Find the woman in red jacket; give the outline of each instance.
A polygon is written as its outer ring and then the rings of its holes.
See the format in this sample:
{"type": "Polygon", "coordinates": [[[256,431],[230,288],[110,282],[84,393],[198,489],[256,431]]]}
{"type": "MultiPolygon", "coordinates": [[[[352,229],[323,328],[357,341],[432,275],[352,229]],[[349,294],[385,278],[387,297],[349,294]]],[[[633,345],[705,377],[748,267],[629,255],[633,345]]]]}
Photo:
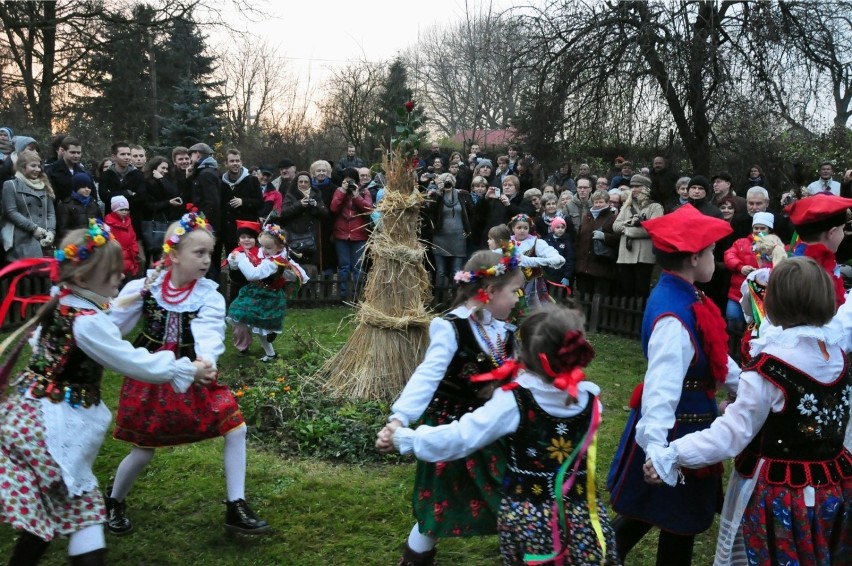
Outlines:
{"type": "Polygon", "coordinates": [[[339,288],[340,298],[347,298],[349,272],[351,271],[356,288],[361,277],[363,251],[369,235],[370,212],[372,211],[372,199],[369,191],[358,184],[358,171],[353,168],[347,168],[344,172],[344,179],[333,195],[330,207],[333,218],[333,237],[338,260],[339,288]]]}

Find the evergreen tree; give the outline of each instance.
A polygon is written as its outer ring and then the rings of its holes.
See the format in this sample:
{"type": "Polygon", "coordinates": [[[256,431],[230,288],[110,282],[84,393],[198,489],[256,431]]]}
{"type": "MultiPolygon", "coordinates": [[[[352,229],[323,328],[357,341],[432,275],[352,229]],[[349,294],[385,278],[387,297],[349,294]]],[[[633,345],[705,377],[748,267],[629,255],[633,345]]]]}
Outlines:
{"type": "MultiPolygon", "coordinates": [[[[100,49],[93,49],[80,67],[86,75],[86,82],[92,91],[92,95],[80,97],[78,109],[96,123],[104,124],[112,140],[125,139],[132,142],[147,133],[147,110],[150,94],[149,61],[145,38],[134,23],[116,22],[105,29],[106,40],[100,49]]],[[[132,21],[151,17],[150,7],[140,5],[133,8],[132,21]]]]}
{"type": "MultiPolygon", "coordinates": [[[[389,147],[391,138],[396,137],[396,126],[399,118],[397,112],[405,103],[413,98],[413,91],[408,85],[408,77],[406,68],[401,59],[396,58],[391,65],[381,87],[374,121],[368,128],[370,143],[365,147],[389,147]]],[[[423,113],[423,105],[417,104],[412,114],[412,118],[425,124],[425,117],[423,113]]]]}
{"type": "Polygon", "coordinates": [[[162,117],[161,123],[162,129],[161,142],[165,148],[181,145],[188,147],[199,142],[203,142],[213,146],[220,138],[221,125],[217,112],[217,102],[213,100],[198,86],[189,79],[185,79],[173,89],[173,99],[168,108],[168,115],[162,117]]]}

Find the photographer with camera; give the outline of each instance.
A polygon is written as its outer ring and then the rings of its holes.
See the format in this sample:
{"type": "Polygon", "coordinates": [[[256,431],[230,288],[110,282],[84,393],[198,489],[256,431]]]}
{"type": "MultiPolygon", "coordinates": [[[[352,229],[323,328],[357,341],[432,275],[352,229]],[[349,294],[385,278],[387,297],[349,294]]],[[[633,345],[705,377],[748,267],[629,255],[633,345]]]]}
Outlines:
{"type": "Polygon", "coordinates": [[[317,277],[322,246],[321,220],[329,217],[329,211],[326,207],[319,188],[311,186],[311,174],[306,171],[296,173],[295,178],[288,187],[281,187],[285,192],[280,217],[280,223],[286,229],[288,246],[291,254],[312,280],[317,277]]]}
{"type": "Polygon", "coordinates": [[[358,183],[359,177],[358,171],[353,168],[346,168],[343,173],[343,181],[332,197],[330,208],[333,219],[333,237],[338,260],[339,292],[341,299],[348,299],[350,288],[347,283],[351,272],[356,289],[359,285],[362,275],[362,259],[364,247],[369,235],[370,212],[372,211],[372,198],[366,187],[360,187],[358,183]]]}
{"type": "Polygon", "coordinates": [[[437,188],[427,191],[426,213],[433,227],[432,250],[436,274],[436,286],[445,283],[445,278],[461,270],[467,255],[467,242],[472,231],[472,225],[474,206],[469,192],[457,189],[455,176],[445,172],[436,179],[437,188]]]}

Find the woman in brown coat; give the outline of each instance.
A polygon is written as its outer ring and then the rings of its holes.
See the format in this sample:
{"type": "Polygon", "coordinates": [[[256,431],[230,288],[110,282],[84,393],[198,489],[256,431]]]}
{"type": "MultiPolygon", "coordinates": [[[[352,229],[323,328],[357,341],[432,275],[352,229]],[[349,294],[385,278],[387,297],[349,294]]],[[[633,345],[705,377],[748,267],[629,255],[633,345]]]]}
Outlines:
{"type": "Polygon", "coordinates": [[[619,243],[619,236],[613,233],[613,226],[617,213],[609,207],[609,194],[605,191],[599,190],[591,195],[592,207],[583,217],[577,235],[575,272],[576,276],[576,288],[579,293],[597,293],[609,296],[613,282],[617,278],[615,260],[619,243]],[[594,239],[600,239],[609,247],[615,251],[611,259],[604,258],[595,254],[593,248],[594,239]]]}

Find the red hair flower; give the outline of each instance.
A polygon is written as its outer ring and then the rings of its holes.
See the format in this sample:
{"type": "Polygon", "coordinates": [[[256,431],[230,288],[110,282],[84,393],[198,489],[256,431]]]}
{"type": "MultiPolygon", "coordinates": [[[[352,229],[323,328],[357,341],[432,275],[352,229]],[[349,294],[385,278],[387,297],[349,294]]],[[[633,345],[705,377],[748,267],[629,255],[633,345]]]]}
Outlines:
{"type": "Polygon", "coordinates": [[[484,304],[488,304],[490,302],[490,298],[488,294],[484,289],[480,288],[477,292],[476,299],[482,303],[484,304]]]}

